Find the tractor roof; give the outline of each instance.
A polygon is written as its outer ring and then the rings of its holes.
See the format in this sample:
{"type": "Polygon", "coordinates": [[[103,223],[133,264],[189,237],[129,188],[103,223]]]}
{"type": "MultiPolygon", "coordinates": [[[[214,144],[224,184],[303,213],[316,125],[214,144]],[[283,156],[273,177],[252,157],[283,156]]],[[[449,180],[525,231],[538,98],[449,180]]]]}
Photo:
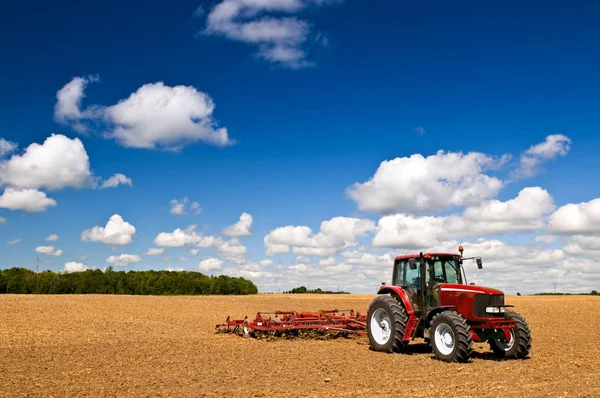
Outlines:
{"type": "MultiPolygon", "coordinates": [[[[425,257],[430,256],[459,256],[461,255],[456,253],[442,252],[429,252],[423,254],[425,257]]],[[[394,261],[403,260],[404,260],[412,258],[419,258],[421,254],[408,254],[410,255],[405,255],[397,256],[394,261]]]]}

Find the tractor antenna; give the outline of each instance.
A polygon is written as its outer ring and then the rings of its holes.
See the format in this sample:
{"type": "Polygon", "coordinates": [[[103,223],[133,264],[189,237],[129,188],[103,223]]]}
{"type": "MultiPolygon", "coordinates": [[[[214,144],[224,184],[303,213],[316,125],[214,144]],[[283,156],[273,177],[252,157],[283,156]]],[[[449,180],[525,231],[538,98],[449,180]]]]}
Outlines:
{"type": "Polygon", "coordinates": [[[37,256],[36,267],[36,273],[39,273],[39,256],[37,256]]]}
{"type": "Polygon", "coordinates": [[[554,294],[556,294],[556,283],[554,283],[554,294]]]}

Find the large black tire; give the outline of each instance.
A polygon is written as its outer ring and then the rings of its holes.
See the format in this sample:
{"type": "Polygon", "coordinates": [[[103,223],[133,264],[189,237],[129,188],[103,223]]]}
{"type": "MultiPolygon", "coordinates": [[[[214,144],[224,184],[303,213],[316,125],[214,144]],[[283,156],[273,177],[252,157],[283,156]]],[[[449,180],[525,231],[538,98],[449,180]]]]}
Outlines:
{"type": "Polygon", "coordinates": [[[470,328],[463,317],[458,313],[450,311],[444,311],[434,316],[431,321],[429,337],[433,352],[438,359],[447,362],[468,362],[472,354],[472,348],[473,342],[471,338],[470,328]]]}
{"type": "Polygon", "coordinates": [[[495,339],[488,341],[491,349],[498,357],[506,359],[522,359],[527,357],[531,348],[532,339],[531,332],[525,319],[518,313],[506,310],[504,318],[516,321],[516,328],[512,333],[511,342],[506,343],[495,339]]]}
{"type": "Polygon", "coordinates": [[[402,304],[392,297],[388,295],[382,295],[375,298],[371,303],[368,310],[366,323],[368,336],[371,350],[391,353],[394,352],[400,352],[408,343],[402,340],[405,332],[408,318],[407,314],[402,304]],[[382,336],[381,330],[387,331],[388,339],[382,336]],[[379,319],[373,319],[374,315],[379,319]]]}

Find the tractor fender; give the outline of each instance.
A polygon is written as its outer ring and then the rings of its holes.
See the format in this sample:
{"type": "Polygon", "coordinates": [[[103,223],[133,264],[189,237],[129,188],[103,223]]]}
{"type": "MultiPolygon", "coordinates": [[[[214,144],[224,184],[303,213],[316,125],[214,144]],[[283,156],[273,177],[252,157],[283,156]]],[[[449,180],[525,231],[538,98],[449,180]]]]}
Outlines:
{"type": "Polygon", "coordinates": [[[379,289],[378,294],[389,294],[401,302],[409,316],[414,316],[414,310],[411,303],[405,290],[400,287],[396,286],[384,286],[379,289]]]}
{"type": "Polygon", "coordinates": [[[430,310],[426,317],[424,325],[425,328],[428,328],[430,325],[430,323],[434,316],[442,312],[452,310],[456,308],[455,306],[439,306],[441,307],[432,308],[434,309],[430,310]]]}

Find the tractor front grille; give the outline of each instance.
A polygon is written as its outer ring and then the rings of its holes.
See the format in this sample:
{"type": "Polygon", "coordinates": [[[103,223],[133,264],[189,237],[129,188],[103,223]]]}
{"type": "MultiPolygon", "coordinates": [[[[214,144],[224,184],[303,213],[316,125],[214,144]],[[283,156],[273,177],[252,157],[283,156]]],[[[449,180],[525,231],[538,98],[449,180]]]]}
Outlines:
{"type": "Polygon", "coordinates": [[[474,296],[474,313],[476,317],[483,318],[504,318],[504,313],[494,313],[492,314],[486,313],[486,307],[491,306],[504,306],[504,295],[495,295],[479,294],[474,296]]]}

